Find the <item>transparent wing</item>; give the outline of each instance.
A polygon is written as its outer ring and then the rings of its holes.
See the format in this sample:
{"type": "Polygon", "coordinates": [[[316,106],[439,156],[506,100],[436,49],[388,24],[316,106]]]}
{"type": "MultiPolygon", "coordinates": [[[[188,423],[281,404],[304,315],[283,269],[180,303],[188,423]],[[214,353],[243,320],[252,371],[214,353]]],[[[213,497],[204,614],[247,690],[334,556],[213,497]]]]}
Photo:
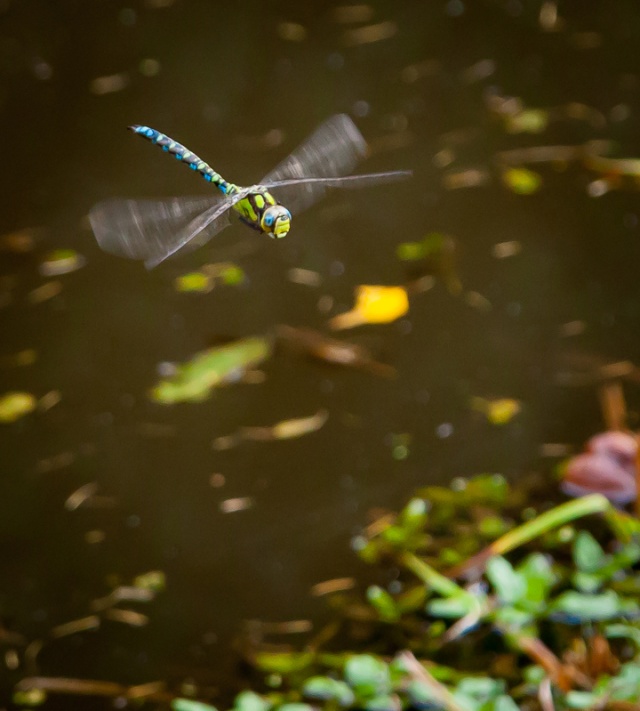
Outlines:
{"type": "Polygon", "coordinates": [[[343,113],[330,118],[325,122],[303,143],[260,182],[265,185],[280,183],[280,187],[274,188],[274,194],[281,203],[293,213],[302,211],[323,197],[327,188],[333,186],[320,182],[299,182],[303,178],[336,178],[348,174],[367,153],[367,147],[363,136],[350,118],[343,113]]]}
{"type": "Polygon", "coordinates": [[[276,190],[283,187],[300,185],[304,187],[308,185],[321,187],[338,188],[357,188],[368,187],[372,185],[387,183],[407,179],[413,175],[412,171],[391,171],[389,172],[366,174],[336,178],[308,178],[285,180],[267,183],[263,187],[270,189],[275,188],[274,192],[280,193],[276,190]]]}
{"type": "Polygon", "coordinates": [[[145,260],[146,265],[150,268],[156,265],[185,245],[200,233],[197,245],[203,244],[229,224],[229,208],[236,202],[235,195],[229,198],[215,196],[197,197],[182,197],[165,200],[141,200],[115,199],[102,202],[93,207],[89,215],[90,222],[99,245],[105,251],[128,258],[145,260]]]}

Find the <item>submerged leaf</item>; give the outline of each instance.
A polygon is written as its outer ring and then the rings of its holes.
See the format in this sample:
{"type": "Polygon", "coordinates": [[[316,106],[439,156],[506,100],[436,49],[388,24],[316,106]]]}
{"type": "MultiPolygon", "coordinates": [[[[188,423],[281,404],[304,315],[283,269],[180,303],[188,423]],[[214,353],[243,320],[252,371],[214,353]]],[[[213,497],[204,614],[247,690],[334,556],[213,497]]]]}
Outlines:
{"type": "Polygon", "coordinates": [[[13,422],[33,411],[37,404],[36,398],[32,394],[24,392],[9,392],[0,397],[0,422],[8,423],[13,422]]]}
{"type": "Polygon", "coordinates": [[[268,339],[260,337],[248,337],[224,346],[209,349],[196,354],[193,359],[179,366],[175,374],[157,384],[152,390],[150,395],[152,399],[163,404],[174,404],[178,402],[197,402],[206,399],[214,388],[238,378],[247,369],[259,364],[271,355],[271,345],[268,339]]]}
{"type": "Polygon", "coordinates": [[[407,291],[404,287],[394,286],[390,287],[386,286],[362,285],[356,288],[356,304],[352,310],[337,316],[329,321],[330,328],[337,329],[349,328],[367,323],[386,323],[394,321],[407,313],[409,306],[407,291]]]}

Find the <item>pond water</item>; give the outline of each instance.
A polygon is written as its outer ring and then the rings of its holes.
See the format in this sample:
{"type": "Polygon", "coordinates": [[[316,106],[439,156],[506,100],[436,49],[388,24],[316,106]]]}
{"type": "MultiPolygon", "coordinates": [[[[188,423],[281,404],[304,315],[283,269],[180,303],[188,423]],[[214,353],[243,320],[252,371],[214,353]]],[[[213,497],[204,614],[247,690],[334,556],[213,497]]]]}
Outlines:
{"type": "MultiPolygon", "coordinates": [[[[632,157],[640,153],[638,46],[640,15],[634,2],[560,3],[561,18],[553,23],[553,2],[377,2],[351,6],[330,2],[96,1],[0,1],[0,55],[3,150],[1,234],[34,227],[34,248],[21,253],[5,238],[0,251],[2,392],[60,393],[60,403],[1,427],[1,599],[5,626],[31,640],[45,637],[53,626],[89,614],[91,600],[146,570],[164,570],[168,587],[149,608],[150,624],[141,630],[118,625],[50,643],[38,657],[40,674],[142,682],[159,678],[218,679],[231,665],[230,644],[244,620],[321,619],[324,605],[309,595],[310,585],[359,570],[349,546],[373,507],[399,507],[416,486],[490,470],[515,478],[535,469],[551,475],[554,461],[540,456],[543,443],[564,443],[577,447],[603,425],[595,387],[567,388],[559,376],[575,363],[631,359],[638,354],[638,195],[632,180],[596,199],[587,186],[601,176],[576,165],[537,166],[545,182],[534,195],[517,195],[502,183],[496,152],[528,146],[579,145],[596,138],[614,141],[612,156],[632,157]],[[247,184],[260,178],[329,115],[350,112],[374,149],[362,170],[413,169],[412,181],[331,196],[295,220],[289,238],[275,243],[236,225],[199,251],[168,261],[153,271],[99,251],[85,218],[92,204],[106,198],[206,194],[209,186],[124,130],[131,123],[149,124],[186,144],[230,180],[247,184]],[[183,361],[222,338],[270,333],[278,323],[327,331],[328,316],[350,309],[357,284],[402,284],[408,275],[395,250],[434,231],[454,237],[462,294],[451,293],[441,281],[412,297],[409,314],[390,324],[359,327],[343,337],[367,346],[399,372],[396,380],[318,363],[279,349],[262,367],[265,382],[233,384],[201,403],[161,406],[147,398],[161,362],[183,361]],[[212,441],[245,426],[265,426],[322,410],[330,414],[321,430],[296,440],[245,443],[217,452],[212,441]],[[246,283],[201,294],[176,293],[174,279],[206,263],[231,259],[245,271],[246,283]],[[540,133],[509,133],[489,105],[500,97],[517,96],[529,107],[550,110],[548,127],[540,133]],[[37,270],[47,251],[74,248],[87,260],[83,269],[58,277],[61,293],[33,304],[33,290],[47,281],[37,270]],[[506,427],[494,427],[469,406],[472,396],[516,398],[523,409],[506,427]],[[65,510],[67,496],[88,482],[96,482],[104,507],[65,510]],[[487,178],[482,186],[450,190],[447,174],[475,168],[487,178]],[[322,280],[316,288],[289,280],[291,268],[313,270],[322,280]],[[251,496],[251,509],[223,514],[222,500],[251,496]],[[4,356],[35,349],[35,363],[11,367],[4,356]],[[516,242],[519,253],[496,259],[494,245],[516,242]],[[101,542],[86,542],[90,531],[101,531],[101,542]]],[[[625,389],[632,425],[638,389],[625,389]]]]}

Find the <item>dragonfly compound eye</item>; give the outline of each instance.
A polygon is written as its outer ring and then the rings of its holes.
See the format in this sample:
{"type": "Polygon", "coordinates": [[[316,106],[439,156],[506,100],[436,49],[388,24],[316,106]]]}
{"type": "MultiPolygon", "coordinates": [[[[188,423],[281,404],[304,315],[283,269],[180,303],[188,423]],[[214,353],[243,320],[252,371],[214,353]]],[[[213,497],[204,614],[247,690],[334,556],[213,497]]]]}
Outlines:
{"type": "Polygon", "coordinates": [[[283,205],[273,205],[266,209],[262,217],[261,224],[263,231],[273,238],[281,238],[286,236],[290,230],[291,214],[283,205]]]}

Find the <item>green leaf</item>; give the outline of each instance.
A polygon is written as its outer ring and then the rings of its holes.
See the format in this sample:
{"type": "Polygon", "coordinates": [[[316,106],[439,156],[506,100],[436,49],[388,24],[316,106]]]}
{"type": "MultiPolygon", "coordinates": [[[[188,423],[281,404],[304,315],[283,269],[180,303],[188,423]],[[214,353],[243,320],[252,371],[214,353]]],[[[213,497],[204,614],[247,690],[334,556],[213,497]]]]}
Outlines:
{"type": "Polygon", "coordinates": [[[487,564],[486,571],[487,577],[493,586],[500,600],[505,604],[513,604],[526,594],[527,587],[524,577],[516,572],[510,563],[504,558],[499,555],[490,559],[487,564]]]}
{"type": "Polygon", "coordinates": [[[583,593],[596,593],[603,585],[603,580],[599,575],[595,574],[576,572],[571,579],[573,586],[579,591],[583,593]]]}
{"type": "Polygon", "coordinates": [[[530,554],[518,567],[517,572],[524,579],[526,590],[525,594],[522,601],[528,609],[539,609],[547,601],[550,590],[556,581],[556,577],[546,556],[540,553],[530,554]]]}
{"type": "Polygon", "coordinates": [[[413,531],[421,529],[425,524],[427,520],[427,514],[429,509],[429,505],[423,498],[413,497],[400,513],[398,519],[401,526],[405,528],[413,531]]]}
{"type": "Polygon", "coordinates": [[[595,708],[601,696],[591,692],[583,691],[569,691],[566,695],[564,701],[568,708],[573,709],[586,709],[595,708]]]}
{"type": "Polygon", "coordinates": [[[181,698],[175,698],[171,700],[171,708],[175,711],[217,711],[216,707],[206,703],[189,699],[181,698]]]}
{"type": "Polygon", "coordinates": [[[431,688],[424,682],[417,680],[411,680],[406,688],[407,694],[412,703],[417,706],[428,706],[436,703],[439,708],[441,704],[437,704],[438,699],[434,694],[431,688]]]}
{"type": "Polygon", "coordinates": [[[612,590],[608,590],[602,593],[590,595],[571,591],[567,591],[554,600],[549,609],[550,614],[554,616],[560,615],[576,622],[587,621],[606,620],[620,615],[631,614],[637,614],[640,610],[638,603],[632,600],[626,600],[622,598],[612,590]]]}
{"type": "Polygon", "coordinates": [[[606,686],[606,690],[612,700],[619,701],[628,701],[637,702],[640,697],[640,665],[636,662],[631,661],[622,666],[617,676],[612,678],[606,686]]]}
{"type": "Polygon", "coordinates": [[[328,677],[320,676],[308,678],[303,685],[302,690],[303,695],[314,699],[329,700],[333,700],[343,707],[350,706],[354,701],[355,697],[351,689],[345,682],[328,677]]]}
{"type": "Polygon", "coordinates": [[[217,348],[212,348],[197,354],[189,361],[179,366],[175,374],[159,382],[151,391],[151,399],[163,404],[174,404],[178,402],[197,402],[208,398],[212,389],[239,377],[244,371],[259,364],[271,355],[272,349],[268,338],[248,337],[217,348]]]}
{"type": "Polygon", "coordinates": [[[486,701],[498,696],[504,692],[505,684],[502,680],[493,679],[488,677],[466,677],[459,682],[455,690],[478,701],[486,701]]]}
{"type": "Polygon", "coordinates": [[[399,613],[395,602],[392,596],[386,591],[377,585],[373,585],[367,589],[366,598],[379,615],[382,620],[389,622],[396,621],[399,617],[399,613]]]}
{"type": "Polygon", "coordinates": [[[312,663],[314,656],[311,652],[258,652],[255,657],[255,664],[257,668],[267,673],[286,674],[304,669],[312,663]]]}
{"type": "Polygon", "coordinates": [[[397,696],[393,695],[380,695],[366,701],[362,707],[368,711],[401,711],[401,703],[397,696]]]}
{"type": "Polygon", "coordinates": [[[427,591],[425,587],[421,585],[417,585],[406,590],[397,597],[396,602],[397,609],[400,614],[404,614],[410,612],[415,612],[423,608],[427,595],[427,591]]]}
{"type": "Polygon", "coordinates": [[[520,708],[511,697],[504,694],[496,698],[492,706],[492,711],[520,711],[520,708]]]}
{"type": "Polygon", "coordinates": [[[237,285],[243,282],[245,278],[245,273],[242,268],[234,264],[228,264],[221,270],[220,277],[225,285],[231,285],[229,286],[237,285]]]}
{"type": "Polygon", "coordinates": [[[191,272],[180,276],[175,279],[175,289],[179,292],[209,292],[213,286],[212,279],[207,275],[202,272],[191,272]]]}
{"type": "Polygon", "coordinates": [[[479,474],[467,480],[464,490],[465,497],[470,501],[477,503],[488,503],[500,506],[506,502],[510,492],[510,488],[508,483],[504,476],[499,474],[479,474]]]}
{"type": "Polygon", "coordinates": [[[263,697],[256,693],[251,691],[243,691],[238,694],[235,699],[233,708],[239,711],[266,711],[273,705],[263,697]]]}
{"type": "Polygon", "coordinates": [[[287,703],[278,707],[278,711],[315,711],[311,705],[303,703],[287,703]]]}
{"type": "Polygon", "coordinates": [[[350,686],[355,689],[357,694],[361,696],[375,696],[391,692],[390,677],[390,673],[387,664],[373,656],[369,655],[358,655],[350,658],[345,665],[344,673],[345,679],[350,686]]]}
{"type": "Polygon", "coordinates": [[[465,593],[447,598],[438,598],[430,601],[427,605],[427,612],[435,617],[439,617],[447,619],[453,619],[461,618],[470,613],[477,608],[477,604],[472,597],[465,593]]]}
{"type": "Polygon", "coordinates": [[[13,695],[13,701],[16,706],[25,706],[34,707],[42,705],[47,699],[47,695],[45,691],[41,689],[33,688],[34,689],[21,690],[15,691],[13,695]]]}
{"type": "Polygon", "coordinates": [[[596,573],[606,563],[607,557],[599,544],[589,532],[585,531],[580,531],[576,537],[573,544],[573,556],[575,564],[580,571],[586,573],[596,573]]]}
{"type": "Polygon", "coordinates": [[[631,640],[635,644],[638,649],[640,649],[640,630],[635,626],[628,624],[614,624],[605,626],[605,633],[608,638],[625,638],[631,640]]]}

